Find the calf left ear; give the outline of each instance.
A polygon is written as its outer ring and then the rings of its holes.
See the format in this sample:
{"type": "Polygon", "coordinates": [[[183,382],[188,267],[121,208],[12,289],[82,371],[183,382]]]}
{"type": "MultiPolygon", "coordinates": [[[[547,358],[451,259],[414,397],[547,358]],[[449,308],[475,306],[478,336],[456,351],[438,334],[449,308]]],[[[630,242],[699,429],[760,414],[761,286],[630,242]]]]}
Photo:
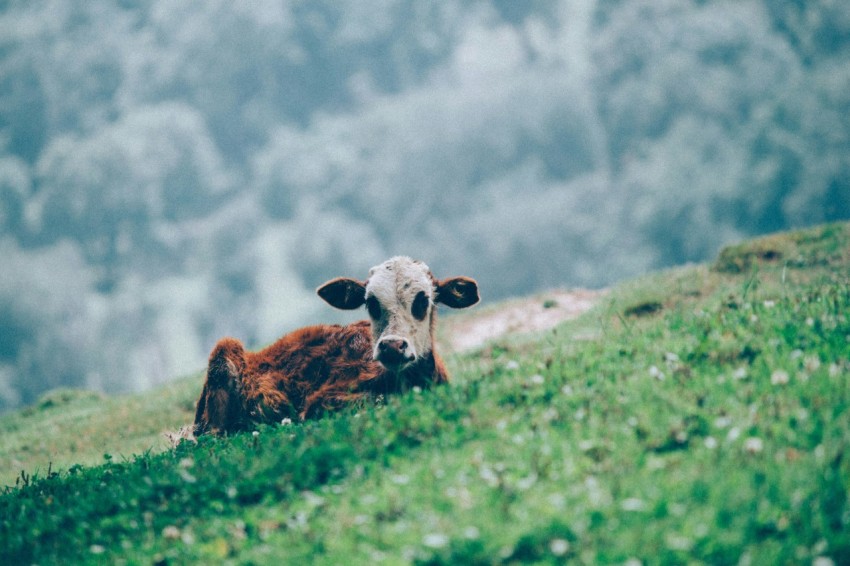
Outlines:
{"type": "Polygon", "coordinates": [[[357,309],[365,303],[365,284],[353,279],[345,278],[338,278],[327,282],[317,289],[317,294],[330,305],[340,309],[347,310],[357,309]]]}
{"type": "Polygon", "coordinates": [[[479,300],[478,287],[476,281],[467,277],[457,277],[455,278],[445,279],[437,282],[436,295],[435,301],[446,305],[452,308],[465,308],[476,304],[479,300]]]}

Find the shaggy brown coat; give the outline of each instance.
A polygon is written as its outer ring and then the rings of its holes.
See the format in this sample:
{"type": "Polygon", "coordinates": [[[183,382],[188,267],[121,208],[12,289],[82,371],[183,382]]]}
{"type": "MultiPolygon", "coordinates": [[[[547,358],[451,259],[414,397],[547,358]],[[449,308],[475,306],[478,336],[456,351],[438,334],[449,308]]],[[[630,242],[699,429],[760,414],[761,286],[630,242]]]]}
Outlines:
{"type": "Polygon", "coordinates": [[[258,422],[281,422],[283,418],[298,419],[314,418],[364,398],[399,393],[415,386],[423,388],[448,382],[448,375],[442,361],[433,351],[399,373],[389,371],[372,357],[372,343],[369,321],[361,321],[347,326],[320,325],[303,328],[286,335],[270,346],[257,352],[246,351],[239,340],[230,337],[220,340],[210,355],[207,379],[197,405],[195,420],[196,433],[220,433],[244,430],[258,422]]]}

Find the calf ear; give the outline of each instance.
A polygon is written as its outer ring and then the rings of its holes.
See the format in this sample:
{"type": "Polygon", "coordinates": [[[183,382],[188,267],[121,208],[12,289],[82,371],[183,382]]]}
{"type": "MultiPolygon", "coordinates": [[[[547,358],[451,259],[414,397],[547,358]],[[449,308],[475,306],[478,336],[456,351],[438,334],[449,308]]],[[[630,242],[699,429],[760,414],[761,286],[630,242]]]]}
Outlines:
{"type": "Polygon", "coordinates": [[[334,307],[345,310],[352,310],[358,308],[364,304],[365,300],[365,284],[349,278],[338,278],[327,282],[317,289],[317,294],[329,304],[334,307]]]}
{"type": "Polygon", "coordinates": [[[435,301],[446,305],[452,308],[465,308],[476,304],[479,300],[478,287],[476,281],[467,277],[457,277],[455,278],[445,279],[437,282],[436,297],[435,301]]]}

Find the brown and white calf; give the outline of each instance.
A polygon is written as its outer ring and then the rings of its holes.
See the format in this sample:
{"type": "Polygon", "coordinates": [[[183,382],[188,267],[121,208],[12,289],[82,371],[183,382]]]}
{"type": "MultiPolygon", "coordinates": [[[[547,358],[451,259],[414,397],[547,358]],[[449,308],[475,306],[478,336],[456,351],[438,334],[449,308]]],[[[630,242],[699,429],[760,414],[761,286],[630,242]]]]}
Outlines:
{"type": "Polygon", "coordinates": [[[424,263],[405,257],[395,257],[369,270],[369,278],[364,282],[348,278],[337,278],[326,283],[317,290],[320,297],[336,308],[351,310],[366,305],[370,319],[347,325],[319,325],[302,328],[284,336],[268,347],[257,352],[246,351],[239,340],[230,337],[220,340],[211,352],[204,388],[196,405],[195,433],[224,433],[247,429],[257,423],[276,423],[285,418],[296,419],[312,418],[365,398],[401,392],[416,386],[423,388],[449,381],[446,368],[435,350],[436,303],[455,308],[469,307],[479,301],[477,283],[468,277],[459,277],[437,280],[424,263]]]}

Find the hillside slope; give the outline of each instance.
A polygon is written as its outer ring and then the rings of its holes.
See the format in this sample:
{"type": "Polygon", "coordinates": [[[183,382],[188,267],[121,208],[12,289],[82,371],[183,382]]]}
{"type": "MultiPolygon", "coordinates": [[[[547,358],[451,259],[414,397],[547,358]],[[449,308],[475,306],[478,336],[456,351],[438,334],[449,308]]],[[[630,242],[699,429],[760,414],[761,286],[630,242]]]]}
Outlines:
{"type": "MultiPolygon", "coordinates": [[[[111,563],[254,562],[488,564],[576,561],[582,563],[798,563],[841,564],[850,562],[850,295],[850,224],[833,224],[795,233],[781,234],[727,248],[711,266],[691,266],[656,274],[615,288],[584,316],[533,336],[505,337],[448,359],[456,381],[451,387],[389,399],[385,405],[358,408],[317,422],[260,429],[227,439],[206,438],[159,453],[149,451],[123,461],[111,456],[95,467],[75,466],[63,473],[45,470],[0,496],[0,545],[5,563],[88,561],[111,563]]],[[[64,412],[56,405],[2,421],[7,435],[16,419],[54,418],[64,412]]],[[[191,388],[175,388],[173,400],[150,400],[151,406],[187,406],[191,388]]],[[[135,430],[143,413],[140,408],[103,427],[135,430]]],[[[78,399],[67,402],[76,409],[98,401],[78,399]]]]}

